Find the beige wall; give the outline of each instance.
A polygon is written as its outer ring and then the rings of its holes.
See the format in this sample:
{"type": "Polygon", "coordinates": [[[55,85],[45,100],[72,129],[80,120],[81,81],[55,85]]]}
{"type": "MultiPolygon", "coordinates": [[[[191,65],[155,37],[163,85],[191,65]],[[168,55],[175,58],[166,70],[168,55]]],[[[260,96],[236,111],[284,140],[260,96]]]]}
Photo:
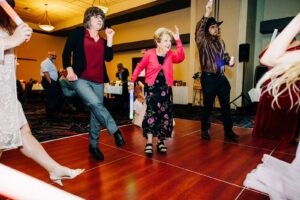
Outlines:
{"type": "MultiPolygon", "coordinates": [[[[226,45],[226,49],[230,54],[236,58],[236,65],[232,68],[226,67],[225,73],[231,85],[231,90],[230,99],[233,99],[241,93],[242,89],[242,64],[238,62],[238,45],[241,43],[245,43],[246,37],[246,31],[245,14],[247,14],[246,7],[247,9],[247,0],[228,0],[226,1],[220,1],[219,10],[219,21],[224,21],[221,28],[222,37],[226,45]]],[[[193,34],[195,30],[194,28],[195,24],[201,19],[205,11],[205,6],[208,0],[192,0],[191,17],[191,26],[190,30],[193,34]]],[[[193,63],[195,66],[195,71],[198,71],[200,67],[199,60],[199,56],[197,52],[197,47],[195,47],[194,36],[192,33],[191,38],[191,42],[190,46],[191,50],[190,57],[190,63],[193,63]]],[[[238,100],[236,105],[240,105],[240,100],[238,100]]],[[[211,14],[214,16],[214,13],[211,14]]]]}
{"type": "MultiPolygon", "coordinates": [[[[165,27],[174,30],[175,23],[179,29],[181,34],[188,33],[190,28],[190,24],[188,20],[190,16],[190,8],[187,8],[176,11],[147,18],[114,26],[112,27],[116,33],[114,39],[114,44],[118,44],[137,41],[143,40],[152,39],[155,30],[160,27],[165,27]]],[[[141,50],[134,51],[115,53],[113,61],[107,64],[109,76],[112,81],[116,79],[115,74],[117,70],[117,63],[122,62],[132,75],[132,57],[142,57],[141,50]]],[[[184,45],[186,56],[185,60],[182,63],[174,65],[174,80],[182,80],[186,82],[190,78],[192,78],[188,75],[189,67],[189,45],[184,45]]]]}
{"type": "Polygon", "coordinates": [[[14,51],[18,58],[36,59],[36,61],[22,60],[18,60],[19,64],[17,67],[17,79],[21,79],[27,81],[31,78],[39,81],[41,80],[40,71],[40,65],[43,60],[47,57],[47,52],[50,50],[55,50],[57,53],[57,58],[56,65],[58,69],[62,67],[62,57],[61,59],[62,52],[65,42],[65,38],[46,35],[45,34],[33,33],[31,40],[27,43],[23,44],[14,51]]]}
{"type": "MultiPolygon", "coordinates": [[[[191,0],[192,7],[155,16],[126,23],[118,25],[112,27],[116,32],[114,40],[114,44],[119,44],[149,39],[153,39],[153,34],[156,29],[163,26],[174,30],[175,23],[179,28],[181,34],[187,33],[191,33],[190,44],[184,46],[186,54],[185,61],[174,66],[174,79],[186,81],[189,88],[189,102],[192,103],[193,88],[192,90],[193,81],[192,77],[194,73],[200,69],[199,59],[197,49],[194,40],[194,31],[196,23],[202,16],[205,9],[206,0],[191,0]]],[[[62,68],[61,54],[66,38],[56,37],[34,33],[30,42],[23,45],[17,49],[17,56],[21,58],[30,58],[37,59],[37,61],[21,61],[17,69],[17,78],[27,80],[31,77],[40,81],[40,63],[47,55],[47,51],[54,48],[58,53],[57,68],[62,68]]],[[[222,35],[229,53],[237,58],[238,56],[238,44],[243,43],[244,33],[242,29],[246,27],[246,23],[243,27],[244,22],[240,19],[244,4],[240,3],[247,0],[228,0],[224,4],[221,0],[220,11],[220,20],[225,21],[222,25],[222,35]]],[[[134,51],[115,53],[113,61],[107,64],[108,72],[111,81],[115,80],[115,74],[117,70],[117,63],[122,62],[129,70],[131,75],[132,57],[142,57],[140,50],[134,51]]],[[[242,72],[239,62],[235,67],[230,69],[225,70],[232,87],[231,99],[238,95],[241,91],[241,76],[242,72]]]]}

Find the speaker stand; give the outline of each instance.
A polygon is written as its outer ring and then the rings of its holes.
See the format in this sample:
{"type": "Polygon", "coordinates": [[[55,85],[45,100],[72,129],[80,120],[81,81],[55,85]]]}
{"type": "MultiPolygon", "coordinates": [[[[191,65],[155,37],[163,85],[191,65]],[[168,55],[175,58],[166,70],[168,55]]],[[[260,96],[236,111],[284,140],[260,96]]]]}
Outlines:
{"type": "Polygon", "coordinates": [[[245,106],[245,100],[249,103],[251,104],[252,103],[250,99],[243,93],[245,92],[241,92],[241,94],[235,98],[235,99],[230,102],[230,104],[234,104],[237,108],[238,107],[236,103],[234,102],[236,101],[240,98],[242,98],[242,107],[244,110],[245,106]]]}
{"type": "Polygon", "coordinates": [[[238,107],[235,102],[237,100],[240,98],[242,98],[242,109],[245,109],[245,100],[249,103],[251,104],[252,103],[250,99],[245,95],[244,90],[244,84],[245,68],[245,63],[244,61],[242,66],[243,68],[242,87],[242,91],[240,95],[235,98],[235,99],[230,102],[230,104],[234,104],[237,108],[238,107]]]}

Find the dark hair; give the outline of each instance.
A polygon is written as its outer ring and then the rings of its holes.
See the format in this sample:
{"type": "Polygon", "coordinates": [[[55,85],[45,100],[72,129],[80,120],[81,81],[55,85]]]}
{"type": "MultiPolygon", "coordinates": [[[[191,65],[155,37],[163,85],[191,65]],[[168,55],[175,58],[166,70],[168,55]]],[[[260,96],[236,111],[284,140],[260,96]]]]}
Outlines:
{"type": "Polygon", "coordinates": [[[89,25],[90,19],[92,16],[96,16],[100,15],[101,16],[103,20],[103,24],[102,29],[104,26],[105,19],[105,15],[104,13],[100,8],[96,7],[92,6],[94,7],[91,7],[87,8],[84,14],[83,25],[85,28],[89,28],[89,25]]]}
{"type": "MultiPolygon", "coordinates": [[[[12,24],[10,18],[6,13],[0,5],[0,27],[7,31],[11,35],[13,32],[15,28],[15,25],[12,24]]],[[[7,0],[7,2],[13,9],[15,6],[15,4],[14,0],[7,0]]]]}

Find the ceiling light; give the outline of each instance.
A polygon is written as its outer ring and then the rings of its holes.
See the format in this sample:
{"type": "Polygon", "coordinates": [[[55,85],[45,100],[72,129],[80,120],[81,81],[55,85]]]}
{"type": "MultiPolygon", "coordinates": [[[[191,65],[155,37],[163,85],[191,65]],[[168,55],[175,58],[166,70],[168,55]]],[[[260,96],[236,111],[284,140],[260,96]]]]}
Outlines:
{"type": "MultiPolygon", "coordinates": [[[[105,2],[106,6],[102,6],[100,2],[100,0],[99,1],[99,5],[95,6],[101,9],[104,13],[105,15],[107,13],[109,9],[108,6],[107,1],[105,0],[105,2]]],[[[95,0],[93,0],[92,6],[94,6],[94,4],[95,0]]]]}
{"type": "Polygon", "coordinates": [[[49,4],[45,4],[45,13],[41,19],[41,20],[39,24],[39,26],[42,30],[47,31],[48,31],[48,32],[53,30],[55,27],[51,25],[50,19],[48,15],[47,9],[47,5],[49,4]]]}
{"type": "Polygon", "coordinates": [[[100,8],[104,13],[105,15],[108,11],[109,10],[108,7],[102,6],[100,6],[100,5],[96,7],[100,8]]]}

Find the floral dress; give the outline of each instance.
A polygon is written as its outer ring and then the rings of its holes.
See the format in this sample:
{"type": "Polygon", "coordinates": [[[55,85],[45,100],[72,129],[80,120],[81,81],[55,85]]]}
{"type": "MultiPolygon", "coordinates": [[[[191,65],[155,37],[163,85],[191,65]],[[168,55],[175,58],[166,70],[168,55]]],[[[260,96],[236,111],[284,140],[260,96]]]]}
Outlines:
{"type": "MultiPolygon", "coordinates": [[[[172,88],[167,85],[165,77],[162,69],[161,69],[153,85],[149,86],[145,83],[145,95],[146,103],[147,107],[145,116],[142,124],[144,137],[147,138],[147,134],[151,134],[155,137],[159,137],[159,140],[163,140],[167,137],[171,137],[173,129],[173,101],[172,88]]],[[[162,65],[165,57],[158,56],[158,60],[160,65],[162,65]]]]}
{"type": "Polygon", "coordinates": [[[16,60],[12,49],[6,50],[4,52],[4,38],[9,36],[7,32],[0,28],[0,151],[8,149],[15,148],[22,145],[21,134],[20,129],[23,125],[27,123],[22,107],[17,98],[16,81],[16,60]]]}

